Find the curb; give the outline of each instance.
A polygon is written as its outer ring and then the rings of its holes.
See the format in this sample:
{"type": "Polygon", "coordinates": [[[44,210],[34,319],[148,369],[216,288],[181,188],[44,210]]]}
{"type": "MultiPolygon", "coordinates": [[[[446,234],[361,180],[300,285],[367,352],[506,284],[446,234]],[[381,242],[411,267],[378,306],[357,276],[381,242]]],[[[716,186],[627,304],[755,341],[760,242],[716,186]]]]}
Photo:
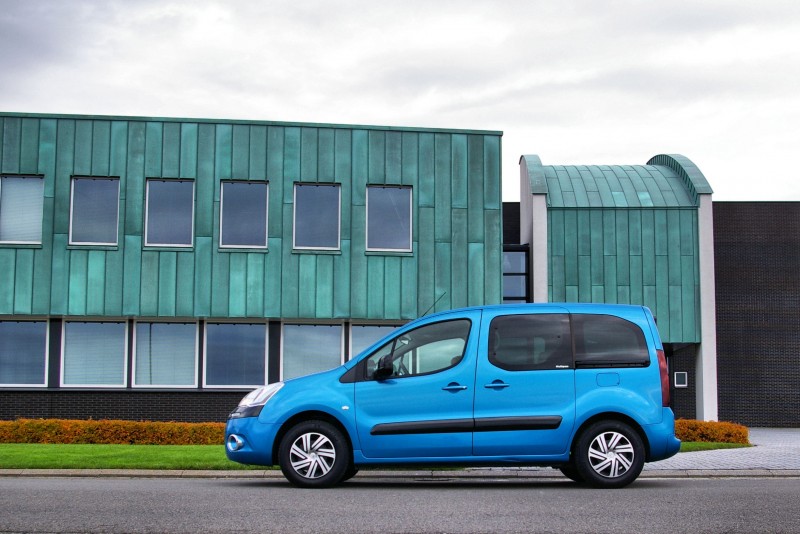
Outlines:
{"type": "MultiPolygon", "coordinates": [[[[137,470],[113,469],[0,469],[0,477],[87,478],[156,478],[213,479],[284,479],[280,470],[216,470],[212,471],[196,470],[137,470]]],[[[493,480],[510,479],[515,480],[565,478],[557,469],[516,470],[512,469],[465,469],[463,470],[418,470],[408,471],[386,470],[362,470],[356,477],[360,479],[368,478],[377,479],[419,479],[425,481],[474,480],[493,480]]],[[[692,470],[655,469],[643,471],[639,478],[657,479],[666,478],[784,478],[800,477],[800,470],[790,469],[703,469],[692,470]]]]}

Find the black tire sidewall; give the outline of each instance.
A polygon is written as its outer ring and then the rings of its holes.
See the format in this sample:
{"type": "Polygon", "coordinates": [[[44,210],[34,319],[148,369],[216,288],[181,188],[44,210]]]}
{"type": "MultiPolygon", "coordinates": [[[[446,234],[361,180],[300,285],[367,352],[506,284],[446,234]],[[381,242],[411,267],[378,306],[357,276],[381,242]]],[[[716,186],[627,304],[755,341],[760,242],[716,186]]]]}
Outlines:
{"type": "Polygon", "coordinates": [[[326,421],[311,420],[298,423],[288,430],[281,440],[278,453],[279,464],[282,472],[288,481],[296,486],[310,488],[321,488],[334,486],[343,480],[351,465],[351,455],[348,442],[339,429],[326,421]],[[334,463],[329,472],[319,478],[307,478],[295,471],[291,464],[290,457],[290,451],[293,443],[302,435],[311,432],[318,433],[327,437],[334,446],[336,457],[334,463]]]}
{"type": "Polygon", "coordinates": [[[645,450],[642,438],[630,425],[620,421],[601,421],[594,423],[582,432],[577,441],[573,453],[573,459],[577,472],[587,484],[597,488],[623,488],[637,479],[643,468],[645,457],[645,450]],[[611,478],[602,476],[593,469],[589,459],[589,449],[592,442],[597,436],[606,432],[616,432],[626,437],[633,447],[634,455],[631,467],[622,476],[611,478]]]}

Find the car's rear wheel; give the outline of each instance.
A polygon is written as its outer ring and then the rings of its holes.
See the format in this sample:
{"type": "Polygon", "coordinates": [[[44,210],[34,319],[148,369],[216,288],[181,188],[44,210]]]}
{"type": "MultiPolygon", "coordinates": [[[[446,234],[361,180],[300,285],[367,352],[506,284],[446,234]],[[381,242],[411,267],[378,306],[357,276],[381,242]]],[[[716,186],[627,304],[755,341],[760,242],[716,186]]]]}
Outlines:
{"type": "Polygon", "coordinates": [[[579,437],[574,450],[574,459],[577,472],[588,484],[600,488],[619,488],[629,485],[638,477],[644,467],[645,451],[643,441],[640,435],[627,424],[619,421],[600,421],[591,425],[579,437]]]}
{"type": "Polygon", "coordinates": [[[290,428],[281,440],[278,453],[280,467],[287,480],[296,486],[313,488],[330,487],[342,481],[351,468],[351,454],[347,440],[335,426],[325,421],[312,420],[302,422],[290,428]]]}
{"type": "Polygon", "coordinates": [[[561,465],[558,468],[563,475],[575,482],[581,483],[585,482],[585,481],[578,472],[578,471],[573,461],[569,462],[571,463],[561,465]]]}

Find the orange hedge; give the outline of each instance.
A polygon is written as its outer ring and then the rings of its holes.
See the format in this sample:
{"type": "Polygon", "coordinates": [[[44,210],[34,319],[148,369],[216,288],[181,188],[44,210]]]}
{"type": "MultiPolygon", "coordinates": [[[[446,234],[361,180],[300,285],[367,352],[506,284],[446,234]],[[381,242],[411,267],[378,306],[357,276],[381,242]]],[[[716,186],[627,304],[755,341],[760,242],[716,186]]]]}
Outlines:
{"type": "Polygon", "coordinates": [[[747,427],[735,423],[678,419],[675,423],[675,431],[676,435],[681,441],[700,442],[715,442],[730,443],[749,444],[749,431],[747,427]]]}
{"type": "MultiPolygon", "coordinates": [[[[160,445],[194,445],[223,444],[225,423],[201,423],[145,422],[114,420],[69,420],[47,419],[19,419],[14,421],[0,421],[0,443],[51,443],[74,444],[137,444],[160,445]]],[[[747,427],[733,423],[678,419],[675,423],[676,436],[683,441],[722,442],[749,444],[747,427]]]]}
{"type": "Polygon", "coordinates": [[[69,420],[47,419],[19,419],[14,421],[0,421],[0,443],[39,443],[62,444],[133,444],[156,445],[196,445],[223,444],[225,423],[142,422],[117,420],[69,420]]]}

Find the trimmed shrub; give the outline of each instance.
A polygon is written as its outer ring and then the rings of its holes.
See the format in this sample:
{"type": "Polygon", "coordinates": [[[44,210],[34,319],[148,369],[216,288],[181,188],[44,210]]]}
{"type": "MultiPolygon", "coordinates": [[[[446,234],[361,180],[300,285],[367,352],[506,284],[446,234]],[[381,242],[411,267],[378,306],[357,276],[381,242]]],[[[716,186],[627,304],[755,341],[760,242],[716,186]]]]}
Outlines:
{"type": "Polygon", "coordinates": [[[185,445],[221,445],[224,441],[225,423],[142,422],[117,420],[70,420],[48,419],[20,419],[13,421],[0,421],[0,443],[95,444],[185,445]]]}
{"type": "Polygon", "coordinates": [[[749,444],[749,431],[747,427],[739,424],[727,422],[701,421],[695,420],[679,419],[675,421],[675,431],[676,435],[681,441],[696,442],[713,442],[728,443],[749,444]]]}

